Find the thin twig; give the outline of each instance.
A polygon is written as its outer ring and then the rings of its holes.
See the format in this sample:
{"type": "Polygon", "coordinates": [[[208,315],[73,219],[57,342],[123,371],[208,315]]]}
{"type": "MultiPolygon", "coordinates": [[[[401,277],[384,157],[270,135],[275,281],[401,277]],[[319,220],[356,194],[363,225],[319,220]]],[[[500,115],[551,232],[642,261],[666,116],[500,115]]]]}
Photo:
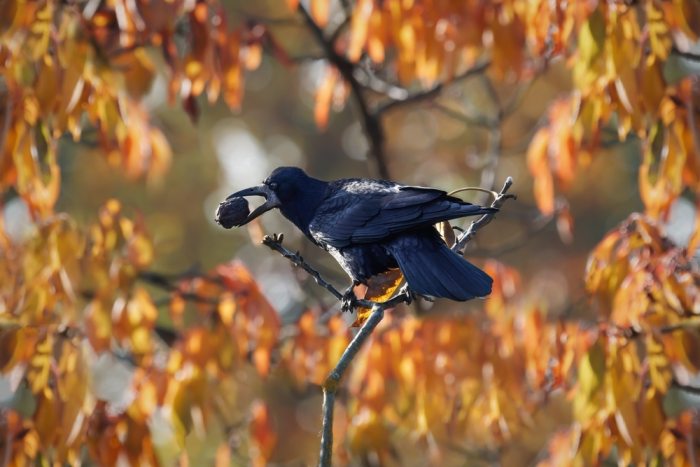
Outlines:
{"type": "Polygon", "coordinates": [[[9,130],[13,107],[9,91],[7,95],[7,100],[5,108],[3,124],[2,129],[0,129],[0,163],[5,153],[5,147],[6,137],[9,130]]]}
{"type": "Polygon", "coordinates": [[[376,113],[381,114],[401,106],[423,100],[437,97],[441,92],[443,88],[457,81],[465,79],[469,77],[483,73],[491,65],[491,60],[485,60],[459,75],[454,78],[449,82],[441,82],[437,84],[430,89],[418,92],[408,95],[405,99],[392,101],[379,107],[376,111],[376,113]]]}
{"type": "Polygon", "coordinates": [[[700,62],[700,55],[689,52],[683,52],[678,49],[679,48],[673,47],[671,51],[671,54],[687,60],[698,62],[700,62]]]}
{"type": "Polygon", "coordinates": [[[335,367],[330,373],[322,385],[324,397],[323,398],[323,420],[319,466],[322,467],[330,467],[332,458],[333,436],[333,427],[334,407],[335,397],[340,380],[350,364],[359,351],[362,346],[372,333],[384,316],[384,308],[379,305],[375,305],[372,309],[372,313],[358,333],[348,346],[335,367]]]}
{"type": "Polygon", "coordinates": [[[319,272],[306,263],[300,255],[298,251],[296,253],[292,253],[281,245],[284,237],[283,234],[273,234],[272,237],[265,235],[261,243],[276,251],[312,276],[319,285],[325,288],[335,296],[338,300],[342,300],[343,296],[334,286],[323,279],[319,272]]]}
{"type": "Polygon", "coordinates": [[[404,100],[409,96],[409,92],[404,88],[390,83],[379,78],[370,69],[360,66],[358,66],[355,71],[354,75],[360,84],[370,90],[388,97],[394,100],[404,100]]]}
{"type": "MultiPolygon", "coordinates": [[[[458,253],[463,255],[463,250],[466,245],[476,234],[479,230],[492,221],[495,216],[495,212],[490,214],[486,214],[476,221],[473,221],[468,230],[460,236],[457,242],[453,245],[452,249],[458,253]]],[[[508,177],[498,197],[492,203],[490,207],[500,209],[503,205],[507,199],[517,199],[516,195],[508,194],[507,193],[513,183],[512,177],[508,177]]]]}
{"type": "Polygon", "coordinates": [[[455,120],[460,121],[469,125],[490,128],[498,125],[498,121],[494,121],[483,115],[470,116],[451,109],[437,102],[432,102],[431,107],[439,111],[445,115],[455,120]]]}
{"type": "Polygon", "coordinates": [[[671,386],[681,391],[685,392],[689,394],[696,395],[700,396],[700,387],[693,386],[683,385],[679,383],[675,380],[671,381],[671,386]]]}

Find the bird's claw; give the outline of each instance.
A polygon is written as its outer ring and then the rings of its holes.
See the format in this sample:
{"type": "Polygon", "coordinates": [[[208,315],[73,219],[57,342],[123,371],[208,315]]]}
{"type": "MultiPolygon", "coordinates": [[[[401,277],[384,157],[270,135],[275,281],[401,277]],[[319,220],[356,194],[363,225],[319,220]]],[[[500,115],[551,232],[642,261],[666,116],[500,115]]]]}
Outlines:
{"type": "Polygon", "coordinates": [[[432,297],[426,296],[415,291],[410,288],[407,282],[400,290],[399,294],[404,294],[407,296],[406,303],[409,306],[413,301],[418,299],[419,297],[425,300],[430,302],[434,302],[434,299],[432,297]]]}
{"type": "Polygon", "coordinates": [[[356,306],[357,297],[354,292],[354,287],[359,284],[353,283],[345,292],[341,300],[341,311],[344,312],[348,312],[348,311],[352,312],[356,306]]]}
{"type": "Polygon", "coordinates": [[[281,246],[284,236],[281,232],[280,234],[273,233],[272,237],[271,238],[268,234],[264,236],[262,242],[264,244],[275,243],[281,246]]]}

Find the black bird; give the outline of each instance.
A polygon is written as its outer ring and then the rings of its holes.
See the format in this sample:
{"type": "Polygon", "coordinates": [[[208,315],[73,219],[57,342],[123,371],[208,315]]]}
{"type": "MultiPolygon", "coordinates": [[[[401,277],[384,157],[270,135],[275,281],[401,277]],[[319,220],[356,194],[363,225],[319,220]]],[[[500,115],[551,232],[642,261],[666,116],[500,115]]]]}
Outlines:
{"type": "Polygon", "coordinates": [[[496,212],[497,209],[472,205],[437,189],[411,186],[388,181],[356,178],[326,182],[312,178],[298,167],[279,167],[260,185],[231,194],[227,199],[255,195],[266,197],[266,202],[246,217],[238,226],[244,225],[270,209],[277,208],[315,244],[330,253],[350,276],[353,282],[344,297],[344,308],[354,299],[353,286],[366,283],[370,278],[393,268],[399,268],[404,275],[411,291],[424,295],[462,301],[490,295],[493,280],[484,272],[465,260],[445,244],[434,225],[439,222],[464,217],[496,212]]]}

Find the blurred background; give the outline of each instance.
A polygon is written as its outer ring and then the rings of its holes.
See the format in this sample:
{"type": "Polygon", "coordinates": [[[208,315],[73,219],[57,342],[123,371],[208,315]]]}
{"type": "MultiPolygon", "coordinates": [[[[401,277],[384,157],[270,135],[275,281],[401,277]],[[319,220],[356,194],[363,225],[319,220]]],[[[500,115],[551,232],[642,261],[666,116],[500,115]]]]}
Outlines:
{"type": "MultiPolygon", "coordinates": [[[[225,230],[213,221],[217,205],[231,193],[259,183],[277,166],[297,166],[319,179],[377,176],[354,98],[332,109],[325,131],[318,130],[314,117],[315,95],[326,69],[325,60],[313,58],[319,46],[303,25],[269,20],[267,27],[292,60],[286,65],[266,52],[257,70],[245,72],[245,92],[240,113],[233,113],[221,99],[210,105],[202,95],[198,99],[199,116],[195,125],[182,107],[167,105],[167,76],[158,74],[144,103],[173,148],[173,163],[165,178],[155,183],[128,180],[122,172],[110,164],[87,130],[78,144],[69,137],[61,137],[59,149],[63,183],[55,211],[68,213],[82,226],[92,222],[99,207],[110,197],[120,200],[128,213],[142,212],[157,255],[150,270],[170,274],[194,270],[205,271],[236,258],[245,263],[285,325],[295,323],[308,308],[324,311],[340,308],[336,300],[287,260],[259,244],[260,234],[285,233],[285,248],[299,253],[340,291],[348,285],[348,278],[333,258],[314,246],[277,211],[269,212],[249,228],[225,230]]],[[[499,189],[509,175],[515,182],[510,192],[517,195],[470,244],[465,257],[482,267],[488,257],[505,263],[521,273],[524,291],[553,319],[562,316],[593,322],[597,315],[584,301],[583,278],[588,254],[606,233],[634,212],[644,211],[637,184],[641,142],[632,135],[621,143],[613,130],[584,170],[579,170],[566,199],[557,199],[557,211],[571,214],[546,217],[537,209],[525,155],[534,133],[545,124],[550,103],[572,91],[571,72],[562,60],[554,60],[530,82],[512,79],[495,80],[489,73],[471,76],[446,86],[437,98],[398,106],[382,114],[387,165],[392,180],[406,184],[428,186],[450,191],[465,186],[480,186],[485,169],[492,171],[494,188],[499,189]],[[493,131],[454,114],[496,119],[504,107],[508,109],[497,128],[499,144],[493,148],[493,131]]],[[[276,383],[277,373],[263,381],[249,370],[241,370],[243,401],[261,397],[269,404],[277,432],[294,434],[280,437],[270,461],[285,465],[302,465],[316,454],[320,424],[320,391],[318,386],[300,390],[276,383]]],[[[241,2],[224,2],[233,24],[243,18],[272,18],[280,12],[273,1],[241,2]]],[[[669,234],[679,242],[688,241],[696,212],[691,202],[681,198],[671,214],[669,234]]],[[[462,305],[443,300],[433,304],[422,302],[395,312],[419,314],[474,311],[483,307],[479,300],[462,305]]],[[[9,236],[19,238],[30,217],[19,197],[7,202],[3,211],[9,236]]],[[[571,409],[555,400],[537,420],[546,434],[569,420],[571,409]]],[[[537,439],[514,450],[506,465],[527,465],[541,449],[544,435],[532,435],[537,439]]],[[[330,22],[342,22],[340,2],[331,2],[330,22]]],[[[669,64],[669,73],[688,73],[684,63],[669,64]]],[[[476,203],[489,202],[480,194],[469,193],[464,198],[476,203]]],[[[158,320],[164,327],[170,324],[166,310],[161,308],[158,320]]],[[[379,105],[381,96],[367,96],[369,105],[379,105]]],[[[165,293],[153,288],[154,301],[165,293]]],[[[164,60],[156,53],[151,54],[158,65],[164,60]]],[[[468,227],[469,220],[452,224],[468,227]]],[[[343,316],[349,325],[355,316],[343,316]]]]}

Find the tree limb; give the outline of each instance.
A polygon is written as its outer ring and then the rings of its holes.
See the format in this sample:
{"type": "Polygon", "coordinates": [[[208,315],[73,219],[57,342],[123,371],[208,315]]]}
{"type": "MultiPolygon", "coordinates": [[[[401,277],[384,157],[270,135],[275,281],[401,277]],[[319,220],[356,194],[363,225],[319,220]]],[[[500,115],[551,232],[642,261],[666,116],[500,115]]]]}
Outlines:
{"type": "Polygon", "coordinates": [[[376,304],[372,309],[372,313],[355,337],[348,346],[335,367],[322,384],[323,392],[323,421],[319,465],[321,467],[330,467],[332,459],[334,406],[335,397],[340,380],[350,364],[359,351],[362,346],[372,333],[384,316],[384,307],[376,304]]]}
{"type": "Polygon", "coordinates": [[[381,114],[404,105],[427,99],[435,98],[439,95],[443,88],[457,81],[485,72],[491,63],[491,60],[485,60],[459,75],[454,78],[449,82],[440,82],[430,89],[410,94],[403,100],[394,100],[378,108],[374,113],[381,114]]]}
{"type": "Polygon", "coordinates": [[[343,78],[350,86],[361,115],[361,121],[364,131],[368,138],[371,153],[374,157],[376,165],[376,171],[379,177],[385,179],[390,179],[384,148],[384,134],[377,114],[370,110],[362,94],[364,89],[354,76],[355,65],[337,52],[332,41],[325,38],[324,32],[313,19],[304,6],[300,4],[298,10],[304,17],[311,31],[322,47],[327,59],[339,72],[343,78]]]}
{"type": "Polygon", "coordinates": [[[4,156],[5,152],[10,152],[5,150],[5,144],[7,135],[10,125],[13,110],[13,106],[10,94],[8,90],[7,99],[5,107],[4,116],[2,127],[0,130],[0,163],[4,156]]]}
{"type": "Polygon", "coordinates": [[[700,387],[694,386],[683,385],[678,382],[679,381],[673,380],[672,379],[671,386],[681,391],[686,392],[686,393],[695,395],[700,396],[700,387]]]}

